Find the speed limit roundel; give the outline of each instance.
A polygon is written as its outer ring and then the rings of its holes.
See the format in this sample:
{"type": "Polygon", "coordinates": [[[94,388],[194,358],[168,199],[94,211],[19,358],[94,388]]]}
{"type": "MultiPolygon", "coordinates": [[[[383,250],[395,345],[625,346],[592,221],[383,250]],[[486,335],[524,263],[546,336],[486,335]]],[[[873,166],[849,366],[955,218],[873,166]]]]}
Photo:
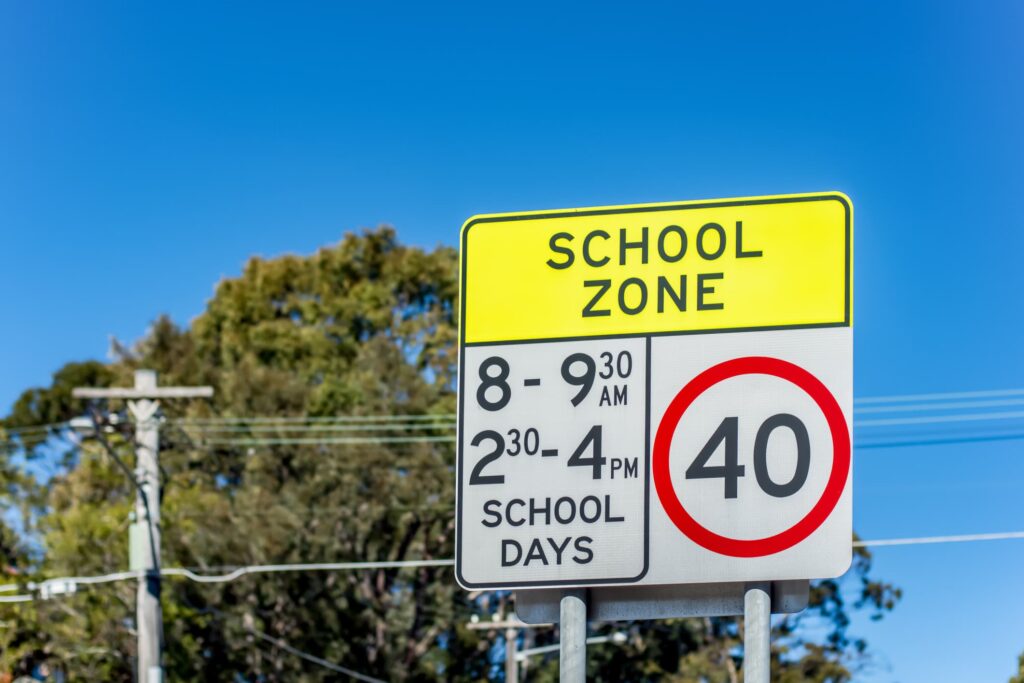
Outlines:
{"type": "MultiPolygon", "coordinates": [[[[745,558],[763,557],[786,550],[806,539],[829,517],[843,495],[851,465],[851,445],[845,417],[839,403],[826,386],[814,375],[792,362],[766,356],[746,356],[721,362],[700,373],[682,388],[668,406],[658,427],[653,447],[652,474],[658,496],[666,514],[681,532],[705,549],[723,555],[745,558]],[[681,420],[701,396],[727,380],[748,375],[762,375],[782,380],[809,397],[824,419],[831,442],[830,465],[823,487],[809,511],[788,527],[760,538],[736,538],[710,529],[692,515],[682,501],[670,469],[673,438],[681,420]]],[[[812,456],[806,421],[793,413],[781,412],[766,418],[757,429],[753,447],[753,465],[758,483],[765,494],[781,498],[796,494],[806,482],[812,456]],[[768,444],[775,431],[790,432],[796,454],[791,477],[782,483],[773,480],[768,463],[768,444]]],[[[726,497],[736,497],[736,478],[745,474],[745,466],[738,464],[738,417],[725,417],[686,472],[686,479],[726,479],[726,497]],[[708,465],[711,455],[725,443],[725,465],[708,465]]],[[[749,507],[750,514],[757,514],[757,507],[749,507]]]]}

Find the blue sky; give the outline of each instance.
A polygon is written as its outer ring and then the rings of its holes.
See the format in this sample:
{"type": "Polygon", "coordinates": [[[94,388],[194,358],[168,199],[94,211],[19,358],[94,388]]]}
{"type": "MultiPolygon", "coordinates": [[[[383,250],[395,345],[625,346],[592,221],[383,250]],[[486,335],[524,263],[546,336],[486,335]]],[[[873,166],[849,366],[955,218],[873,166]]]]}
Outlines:
{"type": "MultiPolygon", "coordinates": [[[[455,244],[460,223],[473,213],[840,189],[852,197],[856,209],[855,374],[857,396],[1024,387],[1022,303],[1024,234],[1016,201],[1024,186],[1023,6],[1019,3],[577,4],[533,3],[399,6],[370,3],[259,5],[0,2],[0,289],[4,294],[4,334],[0,336],[0,406],[8,407],[24,387],[41,384],[66,360],[105,356],[110,335],[132,341],[162,311],[185,323],[201,311],[217,280],[237,274],[248,256],[311,251],[354,228],[388,222],[415,245],[455,244]]],[[[1024,541],[878,550],[877,573],[904,586],[907,598],[892,616],[878,624],[856,623],[877,654],[878,665],[861,677],[873,681],[1006,680],[1024,643],[1024,602],[1018,587],[1024,541]]],[[[1018,495],[1024,478],[1020,441],[862,451],[856,460],[855,526],[867,538],[1024,529],[1018,495]]]]}

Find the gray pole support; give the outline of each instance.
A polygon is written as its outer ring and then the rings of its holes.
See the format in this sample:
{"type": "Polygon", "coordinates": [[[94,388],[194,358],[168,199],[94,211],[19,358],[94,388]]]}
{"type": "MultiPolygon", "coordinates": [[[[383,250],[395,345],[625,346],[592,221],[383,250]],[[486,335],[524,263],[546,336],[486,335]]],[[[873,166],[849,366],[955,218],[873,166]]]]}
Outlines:
{"type": "Polygon", "coordinates": [[[517,646],[517,630],[514,628],[508,628],[505,632],[505,683],[518,683],[519,676],[518,675],[517,646]]]}
{"type": "Polygon", "coordinates": [[[560,683],[584,683],[586,679],[586,640],[587,618],[586,589],[571,589],[563,592],[560,604],[560,683]]]}
{"type": "Polygon", "coordinates": [[[744,601],[744,651],[743,666],[745,683],[770,683],[771,611],[771,583],[751,583],[746,586],[744,601]]]}
{"type": "MultiPolygon", "coordinates": [[[[129,408],[136,422],[136,479],[138,486],[136,501],[136,519],[140,526],[144,577],[138,583],[136,612],[138,681],[142,683],[162,683],[161,653],[163,636],[160,597],[160,506],[158,457],[159,445],[159,429],[156,415],[159,404],[150,398],[129,401],[129,408]]],[[[135,373],[135,388],[141,390],[156,388],[156,372],[138,369],[135,373]]]]}

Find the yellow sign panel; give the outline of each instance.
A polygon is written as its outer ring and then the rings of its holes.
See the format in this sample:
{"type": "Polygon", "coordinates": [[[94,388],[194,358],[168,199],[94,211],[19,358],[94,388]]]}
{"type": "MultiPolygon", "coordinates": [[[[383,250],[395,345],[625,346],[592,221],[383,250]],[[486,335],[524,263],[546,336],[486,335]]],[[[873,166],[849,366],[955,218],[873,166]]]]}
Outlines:
{"type": "Polygon", "coordinates": [[[852,300],[852,204],[844,194],[825,193],[474,216],[462,228],[463,339],[466,344],[647,334],[851,325],[852,300]]]}

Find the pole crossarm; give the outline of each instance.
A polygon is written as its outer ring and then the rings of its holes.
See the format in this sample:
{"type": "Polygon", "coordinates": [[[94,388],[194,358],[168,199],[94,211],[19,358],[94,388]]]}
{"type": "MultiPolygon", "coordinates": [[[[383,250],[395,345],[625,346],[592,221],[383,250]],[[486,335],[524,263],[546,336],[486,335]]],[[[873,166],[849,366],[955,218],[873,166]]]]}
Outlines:
{"type": "Polygon", "coordinates": [[[160,399],[183,398],[209,398],[213,396],[215,390],[210,386],[189,387],[168,386],[164,387],[138,388],[103,388],[81,387],[72,389],[73,398],[90,399],[160,399]]]}
{"type": "MultiPolygon", "coordinates": [[[[516,659],[521,662],[526,660],[530,657],[557,651],[560,649],[560,643],[521,650],[515,654],[516,659]]],[[[616,632],[610,635],[589,637],[585,640],[587,645],[604,644],[609,642],[620,645],[626,642],[628,638],[623,632],[616,632]]]]}
{"type": "Polygon", "coordinates": [[[466,628],[470,630],[483,630],[518,629],[523,628],[532,629],[553,627],[554,624],[530,624],[517,620],[503,620],[499,621],[489,621],[471,622],[466,624],[466,628]]]}

